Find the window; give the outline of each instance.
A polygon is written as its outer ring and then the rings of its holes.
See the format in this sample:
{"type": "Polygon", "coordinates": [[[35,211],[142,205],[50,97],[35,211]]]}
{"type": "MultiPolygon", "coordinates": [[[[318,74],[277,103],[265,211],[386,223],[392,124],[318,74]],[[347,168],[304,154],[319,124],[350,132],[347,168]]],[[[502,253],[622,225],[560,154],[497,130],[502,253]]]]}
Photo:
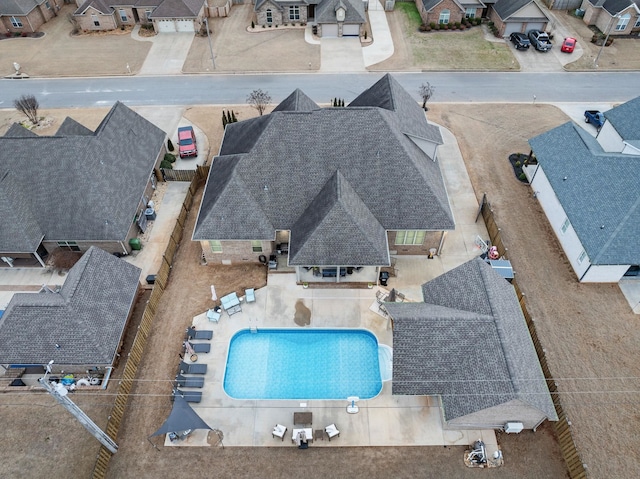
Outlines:
{"type": "Polygon", "coordinates": [[[254,253],[263,251],[262,246],[262,242],[259,240],[255,241],[252,241],[252,250],[254,253]]]}
{"type": "Polygon", "coordinates": [[[587,255],[585,250],[582,250],[582,251],[579,256],[577,262],[578,260],[578,264],[582,264],[587,255]]]}
{"type": "Polygon", "coordinates": [[[450,15],[450,11],[447,9],[445,9],[441,11],[439,18],[439,24],[447,24],[449,23],[450,15]]]}
{"type": "Polygon", "coordinates": [[[416,230],[400,230],[396,232],[395,245],[422,245],[424,241],[426,235],[426,231],[416,230]]]}
{"type": "Polygon", "coordinates": [[[78,246],[76,242],[70,241],[58,241],[57,243],[58,247],[65,250],[74,251],[80,251],[80,247],[78,246]]]}
{"type": "Polygon", "coordinates": [[[634,26],[634,28],[640,28],[640,16],[639,16],[634,26]]]}
{"type": "Polygon", "coordinates": [[[222,253],[222,246],[220,241],[218,240],[209,240],[211,251],[213,253],[222,253]]]}
{"type": "Polygon", "coordinates": [[[470,19],[475,18],[476,13],[476,9],[474,8],[467,8],[465,12],[465,18],[470,19]]]}
{"type": "Polygon", "coordinates": [[[617,31],[621,31],[625,30],[629,22],[630,18],[630,14],[625,14],[620,17],[616,26],[615,30],[617,31]]]}
{"type": "Polygon", "coordinates": [[[293,21],[298,20],[300,20],[300,12],[299,7],[298,5],[294,5],[289,7],[289,19],[293,21]]]}
{"type": "Polygon", "coordinates": [[[22,28],[23,26],[23,25],[19,19],[14,16],[12,16],[11,19],[12,26],[16,28],[22,28]]]}
{"type": "Polygon", "coordinates": [[[127,22],[128,20],[126,12],[124,9],[119,9],[119,13],[121,21],[123,22],[127,22]]]}
{"type": "Polygon", "coordinates": [[[266,20],[267,24],[271,24],[273,22],[272,11],[273,10],[269,9],[266,12],[266,20]]]}
{"type": "Polygon", "coordinates": [[[45,3],[45,7],[49,10],[51,9],[49,0],[46,0],[45,3]]]}
{"type": "Polygon", "coordinates": [[[566,233],[566,232],[568,228],[570,223],[568,219],[569,218],[566,218],[561,227],[561,230],[562,234],[566,233]]]}
{"type": "Polygon", "coordinates": [[[91,15],[91,16],[94,26],[100,26],[100,23],[97,15],[91,15]]]}

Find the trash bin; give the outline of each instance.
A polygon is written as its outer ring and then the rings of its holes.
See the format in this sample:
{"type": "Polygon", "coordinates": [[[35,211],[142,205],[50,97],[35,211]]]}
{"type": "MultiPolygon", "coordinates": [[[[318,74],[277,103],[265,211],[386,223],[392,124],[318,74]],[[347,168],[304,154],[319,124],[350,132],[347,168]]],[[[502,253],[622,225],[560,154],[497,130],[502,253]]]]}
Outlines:
{"type": "Polygon", "coordinates": [[[156,276],[155,274],[151,274],[146,277],[146,281],[148,285],[153,285],[155,284],[156,276]]]}
{"type": "Polygon", "coordinates": [[[141,242],[139,238],[132,238],[129,240],[129,244],[133,251],[134,250],[141,250],[142,244],[141,246],[141,242]]]}
{"type": "Polygon", "coordinates": [[[144,212],[145,215],[147,220],[151,221],[156,219],[156,213],[154,209],[155,208],[146,208],[144,212]]]}
{"type": "Polygon", "coordinates": [[[386,287],[390,276],[388,272],[384,271],[382,271],[379,276],[379,280],[381,285],[386,287]]]}

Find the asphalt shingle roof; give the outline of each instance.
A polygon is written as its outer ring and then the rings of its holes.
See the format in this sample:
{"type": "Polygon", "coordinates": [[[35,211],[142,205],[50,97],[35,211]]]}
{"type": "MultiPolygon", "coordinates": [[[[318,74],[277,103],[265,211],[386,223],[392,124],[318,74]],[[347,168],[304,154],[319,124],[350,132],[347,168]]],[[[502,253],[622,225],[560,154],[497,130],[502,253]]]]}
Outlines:
{"type": "Polygon", "coordinates": [[[626,141],[631,142],[640,140],[640,96],[609,110],[604,113],[606,120],[610,122],[620,136],[626,141]]]}
{"type": "Polygon", "coordinates": [[[313,111],[321,108],[316,103],[299,89],[297,89],[292,93],[276,107],[273,111],[313,111]]]}
{"type": "Polygon", "coordinates": [[[445,418],[449,420],[515,400],[519,400],[541,411],[551,420],[556,420],[557,416],[532,342],[513,287],[479,257],[446,273],[423,285],[424,303],[387,303],[385,307],[393,319],[393,394],[410,395],[441,395],[445,418]]]}
{"type": "Polygon", "coordinates": [[[316,8],[316,14],[315,21],[318,23],[337,23],[336,14],[336,9],[340,6],[345,9],[345,23],[366,23],[364,4],[361,0],[322,0],[316,8]]]}
{"type": "MultiPolygon", "coordinates": [[[[411,136],[429,139],[441,139],[427,122],[423,112],[415,100],[407,101],[405,97],[412,98],[387,75],[380,81],[393,91],[385,95],[386,109],[359,99],[358,106],[318,109],[311,111],[279,111],[254,119],[227,125],[219,156],[213,161],[193,236],[193,240],[274,240],[276,230],[291,230],[307,211],[337,170],[366,207],[362,211],[368,211],[385,230],[421,229],[434,231],[453,229],[454,223],[439,164],[431,159],[412,141],[411,136]],[[414,119],[415,124],[407,124],[405,116],[414,119]]],[[[346,264],[351,262],[332,262],[331,258],[317,258],[312,264],[346,264]]],[[[355,237],[339,249],[345,251],[358,247],[355,237]]],[[[290,250],[298,239],[292,234],[290,241],[290,250]]],[[[344,254],[337,250],[334,259],[344,254]]]]}
{"type": "Polygon", "coordinates": [[[138,291],[140,269],[96,247],[91,247],[69,272],[66,281],[58,293],[45,289],[40,293],[18,293],[14,295],[0,320],[0,364],[46,364],[53,359],[57,364],[74,365],[111,365],[117,352],[125,326],[138,291]]]}
{"type": "MultiPolygon", "coordinates": [[[[123,104],[117,102],[92,135],[69,120],[65,122],[56,136],[12,137],[0,136],[0,170],[10,171],[22,198],[47,240],[92,241],[125,241],[166,136],[164,132],[123,104]]],[[[3,222],[2,237],[21,236],[23,218],[15,211],[15,222],[3,222]]],[[[7,211],[16,205],[4,204],[0,208],[7,211]]],[[[7,244],[0,242],[0,251],[8,251],[7,244]]],[[[0,201],[9,201],[6,194],[0,194],[0,201]]]]}
{"type": "MultiPolygon", "coordinates": [[[[630,155],[605,152],[596,140],[578,126],[569,122],[529,140],[531,147],[587,254],[592,265],[640,264],[640,178],[637,173],[639,157],[630,155]]],[[[617,112],[609,111],[606,119],[612,118],[612,124],[624,125],[622,129],[633,129],[626,119],[620,118],[617,112]]],[[[639,114],[635,121],[640,121],[639,114]]]]}
{"type": "Polygon", "coordinates": [[[166,18],[195,18],[197,17],[205,2],[205,0],[165,0],[155,9],[154,9],[151,15],[153,19],[166,18]]]}
{"type": "Polygon", "coordinates": [[[37,6],[42,4],[46,0],[0,0],[0,15],[4,15],[8,16],[13,15],[21,16],[26,15],[30,12],[37,6]]]}
{"type": "MultiPolygon", "coordinates": [[[[493,8],[502,20],[506,20],[511,19],[511,17],[521,9],[526,6],[533,2],[535,4],[532,0],[498,0],[493,6],[493,8]]],[[[546,16],[542,10],[538,7],[541,13],[540,17],[546,18],[546,16]]]]}
{"type": "MultiPolygon", "coordinates": [[[[640,9],[640,0],[605,0],[601,6],[605,9],[612,15],[614,15],[624,10],[630,6],[634,4],[640,9]]],[[[594,6],[601,2],[597,1],[590,0],[590,3],[594,6]]]]}
{"type": "Polygon", "coordinates": [[[32,211],[28,199],[28,192],[22,189],[12,172],[0,170],[0,218],[2,218],[3,226],[0,230],[0,243],[5,254],[16,253],[31,253],[36,251],[41,242],[44,235],[38,224],[36,217],[32,211]]]}

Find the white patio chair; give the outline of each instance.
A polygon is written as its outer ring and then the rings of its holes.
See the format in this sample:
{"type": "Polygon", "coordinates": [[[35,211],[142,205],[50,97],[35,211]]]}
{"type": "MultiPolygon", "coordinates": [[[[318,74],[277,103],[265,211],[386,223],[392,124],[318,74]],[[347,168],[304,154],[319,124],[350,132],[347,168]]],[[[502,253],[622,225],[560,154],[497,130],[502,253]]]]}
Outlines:
{"type": "Polygon", "coordinates": [[[340,435],[340,431],[337,428],[335,424],[331,424],[325,428],[325,431],[328,437],[329,441],[331,441],[331,438],[335,437],[340,435]]]}
{"type": "Polygon", "coordinates": [[[286,433],[288,427],[278,424],[273,428],[272,435],[272,437],[277,437],[281,438],[281,441],[283,441],[285,433],[286,433]]]}

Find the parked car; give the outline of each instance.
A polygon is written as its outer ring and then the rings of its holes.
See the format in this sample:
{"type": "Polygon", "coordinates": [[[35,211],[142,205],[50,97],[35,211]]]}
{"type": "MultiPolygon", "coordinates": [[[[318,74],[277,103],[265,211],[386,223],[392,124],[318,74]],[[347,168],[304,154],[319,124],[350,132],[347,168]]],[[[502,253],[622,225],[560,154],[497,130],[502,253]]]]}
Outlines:
{"type": "Polygon", "coordinates": [[[533,45],[536,50],[540,51],[545,52],[549,51],[552,47],[548,34],[539,30],[532,30],[528,32],[528,36],[532,45],[533,45]]]}
{"type": "Polygon", "coordinates": [[[523,33],[518,32],[514,32],[510,34],[510,40],[514,45],[517,50],[525,49],[529,49],[531,43],[527,36],[523,33]]]}
{"type": "Polygon", "coordinates": [[[564,40],[561,47],[561,52],[572,53],[574,50],[577,42],[576,38],[568,37],[564,39],[564,40]]]}
{"type": "Polygon", "coordinates": [[[178,127],[178,133],[179,155],[182,158],[192,156],[197,156],[197,150],[196,137],[192,126],[188,126],[184,127],[178,127]]]}
{"type": "Polygon", "coordinates": [[[598,129],[602,127],[604,123],[605,119],[603,113],[597,110],[587,110],[584,112],[585,122],[590,123],[597,127],[598,129]]]}

